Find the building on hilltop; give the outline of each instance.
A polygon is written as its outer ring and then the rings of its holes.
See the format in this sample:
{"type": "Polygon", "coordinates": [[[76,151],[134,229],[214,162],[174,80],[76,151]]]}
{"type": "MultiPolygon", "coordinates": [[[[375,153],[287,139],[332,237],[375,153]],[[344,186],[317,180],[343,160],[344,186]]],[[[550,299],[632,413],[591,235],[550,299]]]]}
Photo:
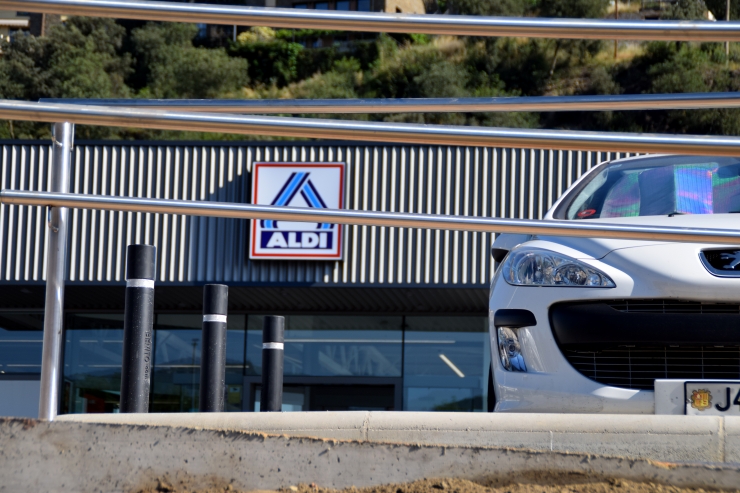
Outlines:
{"type": "Polygon", "coordinates": [[[16,12],[10,11],[0,11],[0,43],[10,36],[12,32],[19,30],[27,30],[29,27],[29,17],[20,15],[16,12]]]}
{"type": "Polygon", "coordinates": [[[64,16],[53,14],[43,14],[0,10],[0,42],[9,38],[15,32],[23,32],[35,36],[44,36],[48,31],[51,26],[61,23],[64,16]]]}
{"type": "MultiPolygon", "coordinates": [[[[246,0],[245,5],[256,7],[294,8],[299,9],[349,11],[397,13],[426,14],[425,0],[287,0],[246,0]]],[[[237,35],[248,27],[232,26],[208,25],[202,24],[201,29],[202,37],[216,42],[231,38],[235,40],[237,35]]],[[[319,48],[335,43],[341,43],[365,38],[362,32],[355,35],[343,36],[339,38],[332,37],[305,41],[301,43],[310,48],[319,48]]],[[[202,3],[225,3],[218,0],[201,0],[202,3]]],[[[238,4],[234,1],[230,3],[238,4]]]]}

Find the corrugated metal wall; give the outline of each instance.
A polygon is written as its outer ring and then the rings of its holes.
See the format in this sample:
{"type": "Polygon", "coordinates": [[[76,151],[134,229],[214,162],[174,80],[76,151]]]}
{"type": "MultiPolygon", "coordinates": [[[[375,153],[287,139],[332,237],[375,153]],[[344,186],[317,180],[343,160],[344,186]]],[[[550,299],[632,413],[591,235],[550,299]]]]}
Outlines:
{"type": "MultiPolygon", "coordinates": [[[[122,142],[77,145],[74,150],[71,189],[74,193],[237,202],[247,202],[250,195],[250,171],[254,161],[339,161],[347,163],[346,208],[353,209],[499,217],[540,218],[564,190],[591,165],[626,154],[430,146],[267,143],[209,145],[168,143],[139,145],[122,142]]],[[[405,285],[461,285],[484,288],[489,282],[492,264],[489,252],[492,234],[351,226],[347,227],[344,262],[248,260],[248,221],[120,212],[73,210],[70,215],[68,278],[72,281],[110,282],[123,280],[126,244],[147,242],[158,247],[158,274],[160,282],[198,282],[405,285]]],[[[43,208],[1,205],[0,210],[0,282],[44,280],[45,274],[46,232],[43,208]]],[[[0,146],[0,189],[48,190],[52,148],[46,143],[10,143],[0,146]]]]}

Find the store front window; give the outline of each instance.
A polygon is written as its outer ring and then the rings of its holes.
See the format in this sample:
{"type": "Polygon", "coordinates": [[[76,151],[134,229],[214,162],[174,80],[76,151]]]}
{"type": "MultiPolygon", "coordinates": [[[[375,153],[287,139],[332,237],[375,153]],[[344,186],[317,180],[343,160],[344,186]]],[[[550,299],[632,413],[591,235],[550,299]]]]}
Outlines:
{"type": "MultiPolygon", "coordinates": [[[[402,316],[364,316],[300,315],[285,317],[285,375],[361,377],[400,377],[402,354],[402,316]]],[[[247,350],[247,375],[261,375],[262,330],[264,315],[249,316],[247,350]]]]}
{"type": "Polygon", "coordinates": [[[411,411],[483,411],[486,399],[488,368],[490,364],[488,345],[487,321],[485,317],[420,317],[411,316],[405,317],[404,392],[404,409],[411,411]]]}
{"type": "MultiPolygon", "coordinates": [[[[123,338],[123,314],[72,314],[67,319],[64,364],[64,393],[61,413],[106,413],[119,411],[123,338]]],[[[153,362],[149,412],[190,412],[198,410],[199,394],[202,314],[158,314],[155,319],[155,352],[153,362]]],[[[245,344],[245,315],[228,316],[227,337],[225,411],[241,411],[245,344]]]]}
{"type": "Polygon", "coordinates": [[[41,365],[43,330],[43,312],[6,312],[0,314],[0,376],[40,375],[41,365]]]}
{"type": "MultiPolygon", "coordinates": [[[[394,410],[395,388],[391,385],[321,385],[297,385],[285,384],[283,390],[282,412],[307,411],[333,411],[374,410],[381,411],[394,410]]],[[[260,411],[261,385],[256,385],[253,411],[260,411]]]]}
{"type": "MultiPolygon", "coordinates": [[[[199,403],[202,330],[202,314],[159,314],[157,318],[155,333],[155,353],[150,408],[150,412],[198,412],[199,403]]],[[[244,315],[229,315],[227,321],[225,411],[241,411],[245,336],[244,332],[245,320],[244,315]]]]}
{"type": "Polygon", "coordinates": [[[110,413],[119,411],[121,372],[123,341],[123,314],[74,314],[67,317],[65,333],[64,378],[62,413],[110,413]]]}
{"type": "MultiPolygon", "coordinates": [[[[483,411],[486,400],[488,369],[490,362],[486,317],[443,316],[288,315],[286,319],[284,366],[285,372],[284,411],[332,410],[483,411]]],[[[62,413],[85,413],[118,412],[123,344],[123,314],[73,313],[66,318],[62,413]]],[[[159,314],[155,316],[154,352],[149,412],[190,412],[198,410],[200,369],[202,314],[159,314]]],[[[260,396],[263,315],[231,314],[228,318],[225,411],[259,410],[260,396]]],[[[42,313],[0,313],[0,367],[4,372],[39,373],[41,359],[42,313]]]]}

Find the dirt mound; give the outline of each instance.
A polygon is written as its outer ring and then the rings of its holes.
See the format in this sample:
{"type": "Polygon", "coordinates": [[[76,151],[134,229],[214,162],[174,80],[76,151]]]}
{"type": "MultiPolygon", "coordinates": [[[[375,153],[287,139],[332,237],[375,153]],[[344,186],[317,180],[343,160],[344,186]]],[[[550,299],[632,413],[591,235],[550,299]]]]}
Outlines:
{"type": "MultiPolygon", "coordinates": [[[[630,481],[614,479],[606,480],[597,480],[570,475],[566,477],[534,478],[533,482],[503,484],[499,481],[495,480],[477,482],[461,479],[444,479],[422,480],[410,483],[386,485],[364,488],[350,488],[343,490],[333,490],[321,488],[314,485],[300,485],[280,490],[281,493],[463,493],[647,493],[681,493],[710,491],[705,489],[682,488],[651,483],[638,483],[630,481]]],[[[740,492],[740,490],[723,490],[728,491],[740,492]]]]}
{"type": "MultiPolygon", "coordinates": [[[[243,493],[690,493],[698,493],[719,490],[683,488],[652,483],[640,483],[618,479],[597,479],[579,474],[547,475],[539,474],[520,478],[520,482],[513,483],[509,480],[495,479],[474,482],[469,480],[448,478],[423,480],[402,484],[393,484],[361,488],[352,487],[341,490],[324,488],[314,484],[301,484],[284,488],[278,492],[266,491],[252,491],[243,493]]],[[[156,488],[141,490],[136,493],[240,493],[229,485],[222,487],[215,486],[207,489],[191,489],[184,483],[173,485],[161,480],[156,488]]],[[[720,491],[740,493],[740,489],[720,491]]]]}

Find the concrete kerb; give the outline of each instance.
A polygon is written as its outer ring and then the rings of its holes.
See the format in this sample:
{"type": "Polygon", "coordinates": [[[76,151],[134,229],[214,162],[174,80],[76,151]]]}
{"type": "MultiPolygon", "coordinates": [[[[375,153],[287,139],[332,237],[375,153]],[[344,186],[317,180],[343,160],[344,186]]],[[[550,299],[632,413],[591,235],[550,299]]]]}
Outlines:
{"type": "Polygon", "coordinates": [[[454,446],[508,447],[538,450],[610,455],[679,462],[740,463],[740,417],[714,417],[635,415],[500,414],[464,413],[358,412],[155,414],[68,415],[57,418],[65,422],[154,425],[230,431],[247,431],[329,439],[362,440],[395,443],[454,446]]]}
{"type": "Polygon", "coordinates": [[[449,477],[472,479],[497,478],[501,480],[521,481],[534,473],[559,475],[572,474],[594,478],[610,478],[644,481],[676,486],[731,489],[740,484],[740,465],[681,464],[562,452],[519,450],[507,448],[416,445],[301,438],[234,431],[223,431],[182,427],[89,423],[67,421],[43,422],[34,420],[0,419],[0,491],[90,492],[94,491],[127,492],[155,486],[160,479],[174,485],[184,483],[191,489],[230,485],[239,490],[276,489],[300,483],[315,483],[321,486],[339,488],[412,481],[424,478],[449,477]]]}

